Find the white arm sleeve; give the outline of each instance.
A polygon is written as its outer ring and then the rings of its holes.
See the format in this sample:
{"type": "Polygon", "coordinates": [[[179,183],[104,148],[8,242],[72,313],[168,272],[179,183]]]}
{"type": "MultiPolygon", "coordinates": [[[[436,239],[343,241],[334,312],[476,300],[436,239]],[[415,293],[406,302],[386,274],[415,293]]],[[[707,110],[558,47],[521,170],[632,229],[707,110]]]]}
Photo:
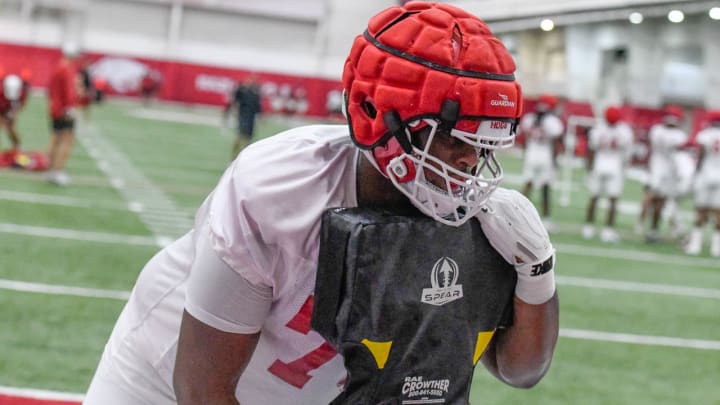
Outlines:
{"type": "Polygon", "coordinates": [[[186,296],[185,308],[193,317],[210,326],[224,332],[250,334],[260,331],[271,306],[273,294],[270,286],[252,284],[223,261],[213,249],[211,237],[201,229],[197,234],[195,258],[190,273],[186,296]]]}

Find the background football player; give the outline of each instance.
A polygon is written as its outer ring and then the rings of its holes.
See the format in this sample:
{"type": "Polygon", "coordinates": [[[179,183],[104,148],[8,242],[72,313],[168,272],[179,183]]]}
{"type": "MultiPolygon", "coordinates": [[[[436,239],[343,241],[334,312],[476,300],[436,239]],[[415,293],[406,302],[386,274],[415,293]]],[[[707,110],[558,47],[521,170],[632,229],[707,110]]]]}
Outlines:
{"type": "Polygon", "coordinates": [[[3,77],[0,73],[0,81],[2,85],[0,89],[0,130],[5,129],[11,141],[11,150],[18,151],[20,147],[20,137],[15,128],[15,122],[18,114],[22,107],[23,99],[23,81],[19,76],[12,74],[3,77]]]}
{"type": "Polygon", "coordinates": [[[589,134],[588,151],[588,165],[590,171],[587,177],[587,186],[591,196],[587,207],[586,222],[582,230],[583,237],[589,239],[593,237],[595,233],[594,223],[595,219],[596,205],[599,197],[604,196],[608,197],[609,203],[606,224],[599,235],[603,242],[619,242],[619,236],[615,228],[615,219],[617,198],[622,192],[624,184],[624,169],[630,157],[633,143],[633,136],[632,129],[622,121],[622,113],[619,108],[611,106],[605,110],[605,122],[592,128],[589,134]]]}
{"type": "Polygon", "coordinates": [[[651,152],[649,163],[649,186],[651,197],[649,213],[651,222],[650,228],[645,234],[647,242],[655,242],[659,240],[659,230],[662,214],[668,199],[676,197],[679,184],[676,162],[676,154],[687,141],[688,137],[686,132],[679,127],[684,117],[682,109],[676,106],[667,106],[664,111],[662,122],[653,126],[649,132],[649,137],[651,152]]]}
{"type": "Polygon", "coordinates": [[[552,184],[555,180],[559,140],[564,130],[564,125],[555,112],[558,102],[557,97],[547,94],[540,96],[537,103],[536,112],[525,114],[522,118],[520,124],[520,131],[524,134],[526,139],[524,155],[523,176],[524,183],[523,194],[529,197],[533,189],[541,189],[541,212],[544,223],[549,232],[554,232],[555,224],[550,220],[551,210],[551,190],[552,184]]]}
{"type": "Polygon", "coordinates": [[[720,111],[709,111],[708,116],[709,126],[697,134],[696,141],[700,148],[700,153],[698,161],[698,169],[694,187],[694,202],[696,210],[696,219],[687,244],[685,248],[686,253],[696,255],[702,251],[703,227],[708,223],[710,218],[714,218],[714,230],[711,237],[710,252],[712,256],[720,257],[720,111]]]}

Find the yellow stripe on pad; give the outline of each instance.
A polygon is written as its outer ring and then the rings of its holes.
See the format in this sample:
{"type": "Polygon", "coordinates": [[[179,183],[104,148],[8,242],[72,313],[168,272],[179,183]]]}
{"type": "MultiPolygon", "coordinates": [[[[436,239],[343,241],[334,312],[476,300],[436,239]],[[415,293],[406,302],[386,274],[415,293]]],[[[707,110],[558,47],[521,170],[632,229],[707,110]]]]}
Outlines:
{"type": "Polygon", "coordinates": [[[479,332],[476,344],[473,362],[476,365],[478,361],[484,352],[486,348],[493,336],[495,331],[491,331],[479,332]]]}
{"type": "Polygon", "coordinates": [[[360,342],[364,345],[369,349],[373,356],[376,362],[379,369],[383,369],[388,358],[390,350],[392,345],[392,341],[384,342],[377,342],[371,341],[367,339],[364,339],[360,342]]]}

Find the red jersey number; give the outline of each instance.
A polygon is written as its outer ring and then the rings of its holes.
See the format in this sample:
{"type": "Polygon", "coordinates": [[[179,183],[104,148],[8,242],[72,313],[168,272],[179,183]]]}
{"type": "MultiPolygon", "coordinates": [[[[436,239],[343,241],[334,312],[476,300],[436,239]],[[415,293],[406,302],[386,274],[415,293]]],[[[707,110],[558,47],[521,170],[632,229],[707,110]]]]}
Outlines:
{"type": "MultiPolygon", "coordinates": [[[[320,367],[332,359],[337,354],[327,342],[323,342],[320,346],[296,360],[286,363],[277,358],[267,370],[271,373],[289,384],[301,389],[312,377],[309,372],[320,367]]],[[[300,310],[285,326],[301,334],[306,335],[311,331],[310,322],[313,304],[313,297],[311,294],[302,306],[300,310]]]]}

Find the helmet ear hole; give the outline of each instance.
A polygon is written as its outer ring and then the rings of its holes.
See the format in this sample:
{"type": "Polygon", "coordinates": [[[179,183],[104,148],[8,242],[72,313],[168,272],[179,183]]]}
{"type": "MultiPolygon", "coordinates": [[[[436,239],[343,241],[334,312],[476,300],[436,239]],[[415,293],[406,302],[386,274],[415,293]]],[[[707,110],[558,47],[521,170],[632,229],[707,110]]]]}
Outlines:
{"type": "Polygon", "coordinates": [[[375,119],[377,115],[377,110],[372,102],[368,99],[366,99],[361,104],[362,108],[366,115],[372,119],[375,119]]]}

